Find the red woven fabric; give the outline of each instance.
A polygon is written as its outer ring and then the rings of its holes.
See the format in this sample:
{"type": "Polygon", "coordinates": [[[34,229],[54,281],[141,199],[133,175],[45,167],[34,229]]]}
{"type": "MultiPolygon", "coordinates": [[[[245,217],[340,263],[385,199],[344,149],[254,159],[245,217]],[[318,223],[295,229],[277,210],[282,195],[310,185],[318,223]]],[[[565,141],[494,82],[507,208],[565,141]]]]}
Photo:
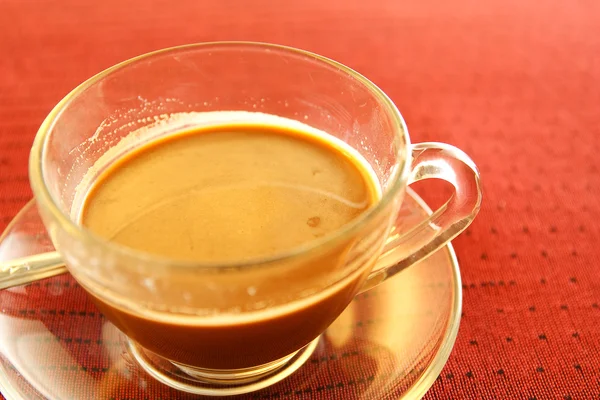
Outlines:
{"type": "MultiPolygon", "coordinates": [[[[481,169],[485,192],[483,209],[467,233],[455,240],[464,283],[464,315],[455,348],[443,372],[426,397],[430,399],[466,398],[587,399],[600,397],[600,156],[600,2],[592,0],[489,1],[307,0],[301,2],[243,1],[121,1],[83,2],[79,0],[0,0],[0,221],[2,229],[31,196],[27,178],[27,154],[36,131],[45,115],[70,89],[97,72],[124,59],[156,49],[191,42],[235,39],[274,42],[302,48],[331,57],[363,73],[387,92],[405,116],[414,142],[432,140],[454,143],[471,155],[481,169]]],[[[430,190],[424,196],[435,203],[442,195],[430,190]]]]}

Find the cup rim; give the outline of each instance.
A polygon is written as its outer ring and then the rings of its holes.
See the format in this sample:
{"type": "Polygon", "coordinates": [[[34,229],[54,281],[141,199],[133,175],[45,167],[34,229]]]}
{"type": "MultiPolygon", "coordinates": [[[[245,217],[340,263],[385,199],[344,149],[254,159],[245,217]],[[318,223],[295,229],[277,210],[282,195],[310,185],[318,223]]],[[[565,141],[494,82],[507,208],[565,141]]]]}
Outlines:
{"type": "Polygon", "coordinates": [[[77,86],[56,104],[42,123],[34,139],[29,158],[29,171],[31,188],[38,205],[49,211],[52,218],[70,235],[85,243],[92,243],[101,245],[112,251],[134,258],[161,264],[169,268],[206,268],[235,269],[256,267],[289,260],[301,255],[316,251],[350,236],[390,204],[408,180],[410,169],[410,140],[407,127],[403,117],[391,99],[375,84],[358,72],[336,61],[312,52],[288,46],[263,42],[241,41],[212,41],[175,46],[146,53],[120,62],[94,75],[77,86]],[[173,259],[138,250],[110,241],[95,234],[84,226],[76,224],[60,208],[51,194],[44,178],[42,161],[45,157],[49,135],[54,125],[70,102],[87,89],[99,81],[113,73],[139,61],[162,55],[195,49],[220,48],[230,46],[244,46],[250,48],[264,48],[299,55],[308,56],[325,65],[332,66],[354,78],[378,99],[395,122],[400,132],[395,132],[395,140],[403,139],[405,146],[399,149],[396,155],[401,162],[392,175],[393,182],[376,204],[342,227],[319,238],[266,257],[257,257],[234,261],[211,263],[173,259]]]}

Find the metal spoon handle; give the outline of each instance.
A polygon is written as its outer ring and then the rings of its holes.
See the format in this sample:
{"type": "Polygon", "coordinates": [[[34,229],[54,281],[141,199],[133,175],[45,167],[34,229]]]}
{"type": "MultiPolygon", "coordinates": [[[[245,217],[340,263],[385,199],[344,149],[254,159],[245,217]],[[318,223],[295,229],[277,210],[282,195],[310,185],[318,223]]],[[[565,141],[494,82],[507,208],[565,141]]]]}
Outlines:
{"type": "Polygon", "coordinates": [[[0,263],[0,290],[33,282],[42,279],[51,277],[65,273],[67,270],[59,253],[55,251],[28,256],[0,263]]]}

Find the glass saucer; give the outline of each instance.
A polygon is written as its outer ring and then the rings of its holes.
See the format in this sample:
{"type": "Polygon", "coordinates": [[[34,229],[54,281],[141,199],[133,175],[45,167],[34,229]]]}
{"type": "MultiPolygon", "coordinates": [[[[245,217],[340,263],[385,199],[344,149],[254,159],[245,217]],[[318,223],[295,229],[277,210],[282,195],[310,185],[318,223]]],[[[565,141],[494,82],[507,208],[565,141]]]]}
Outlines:
{"type": "MultiPolygon", "coordinates": [[[[427,259],[407,269],[375,288],[357,296],[345,311],[323,334],[310,358],[294,374],[274,385],[253,393],[231,397],[237,399],[277,399],[292,398],[366,400],[378,399],[419,398],[430,388],[447,360],[457,335],[461,311],[461,286],[458,264],[452,248],[449,244],[427,259]]],[[[0,391],[7,400],[35,399],[108,400],[202,399],[209,398],[177,391],[155,380],[138,365],[123,334],[100,314],[82,289],[70,275],[66,274],[27,285],[0,291],[0,391]]],[[[32,232],[38,232],[40,222],[33,211],[24,209],[32,218],[23,218],[22,226],[12,228],[10,234],[4,235],[0,244],[0,261],[52,249],[49,242],[33,246],[32,232]]],[[[426,204],[409,188],[401,212],[406,230],[423,220],[430,211],[426,204]]]]}

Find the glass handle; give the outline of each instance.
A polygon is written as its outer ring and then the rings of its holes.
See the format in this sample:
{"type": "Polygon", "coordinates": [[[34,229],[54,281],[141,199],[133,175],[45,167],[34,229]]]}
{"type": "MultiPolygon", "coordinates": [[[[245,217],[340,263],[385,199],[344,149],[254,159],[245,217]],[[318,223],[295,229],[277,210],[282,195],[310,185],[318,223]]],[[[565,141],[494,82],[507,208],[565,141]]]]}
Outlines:
{"type": "Polygon", "coordinates": [[[361,291],[366,291],[408,267],[426,258],[442,247],[468,227],[479,211],[482,199],[482,191],[479,174],[476,165],[464,152],[453,146],[443,143],[427,142],[413,145],[412,150],[412,169],[408,184],[427,179],[441,179],[448,182],[454,186],[455,192],[448,201],[425,220],[408,230],[402,228],[403,215],[398,217],[385,244],[381,255],[361,291]]]}
{"type": "Polygon", "coordinates": [[[40,217],[34,200],[31,200],[13,219],[0,238],[0,290],[54,276],[67,272],[59,253],[55,251],[40,217]]]}

